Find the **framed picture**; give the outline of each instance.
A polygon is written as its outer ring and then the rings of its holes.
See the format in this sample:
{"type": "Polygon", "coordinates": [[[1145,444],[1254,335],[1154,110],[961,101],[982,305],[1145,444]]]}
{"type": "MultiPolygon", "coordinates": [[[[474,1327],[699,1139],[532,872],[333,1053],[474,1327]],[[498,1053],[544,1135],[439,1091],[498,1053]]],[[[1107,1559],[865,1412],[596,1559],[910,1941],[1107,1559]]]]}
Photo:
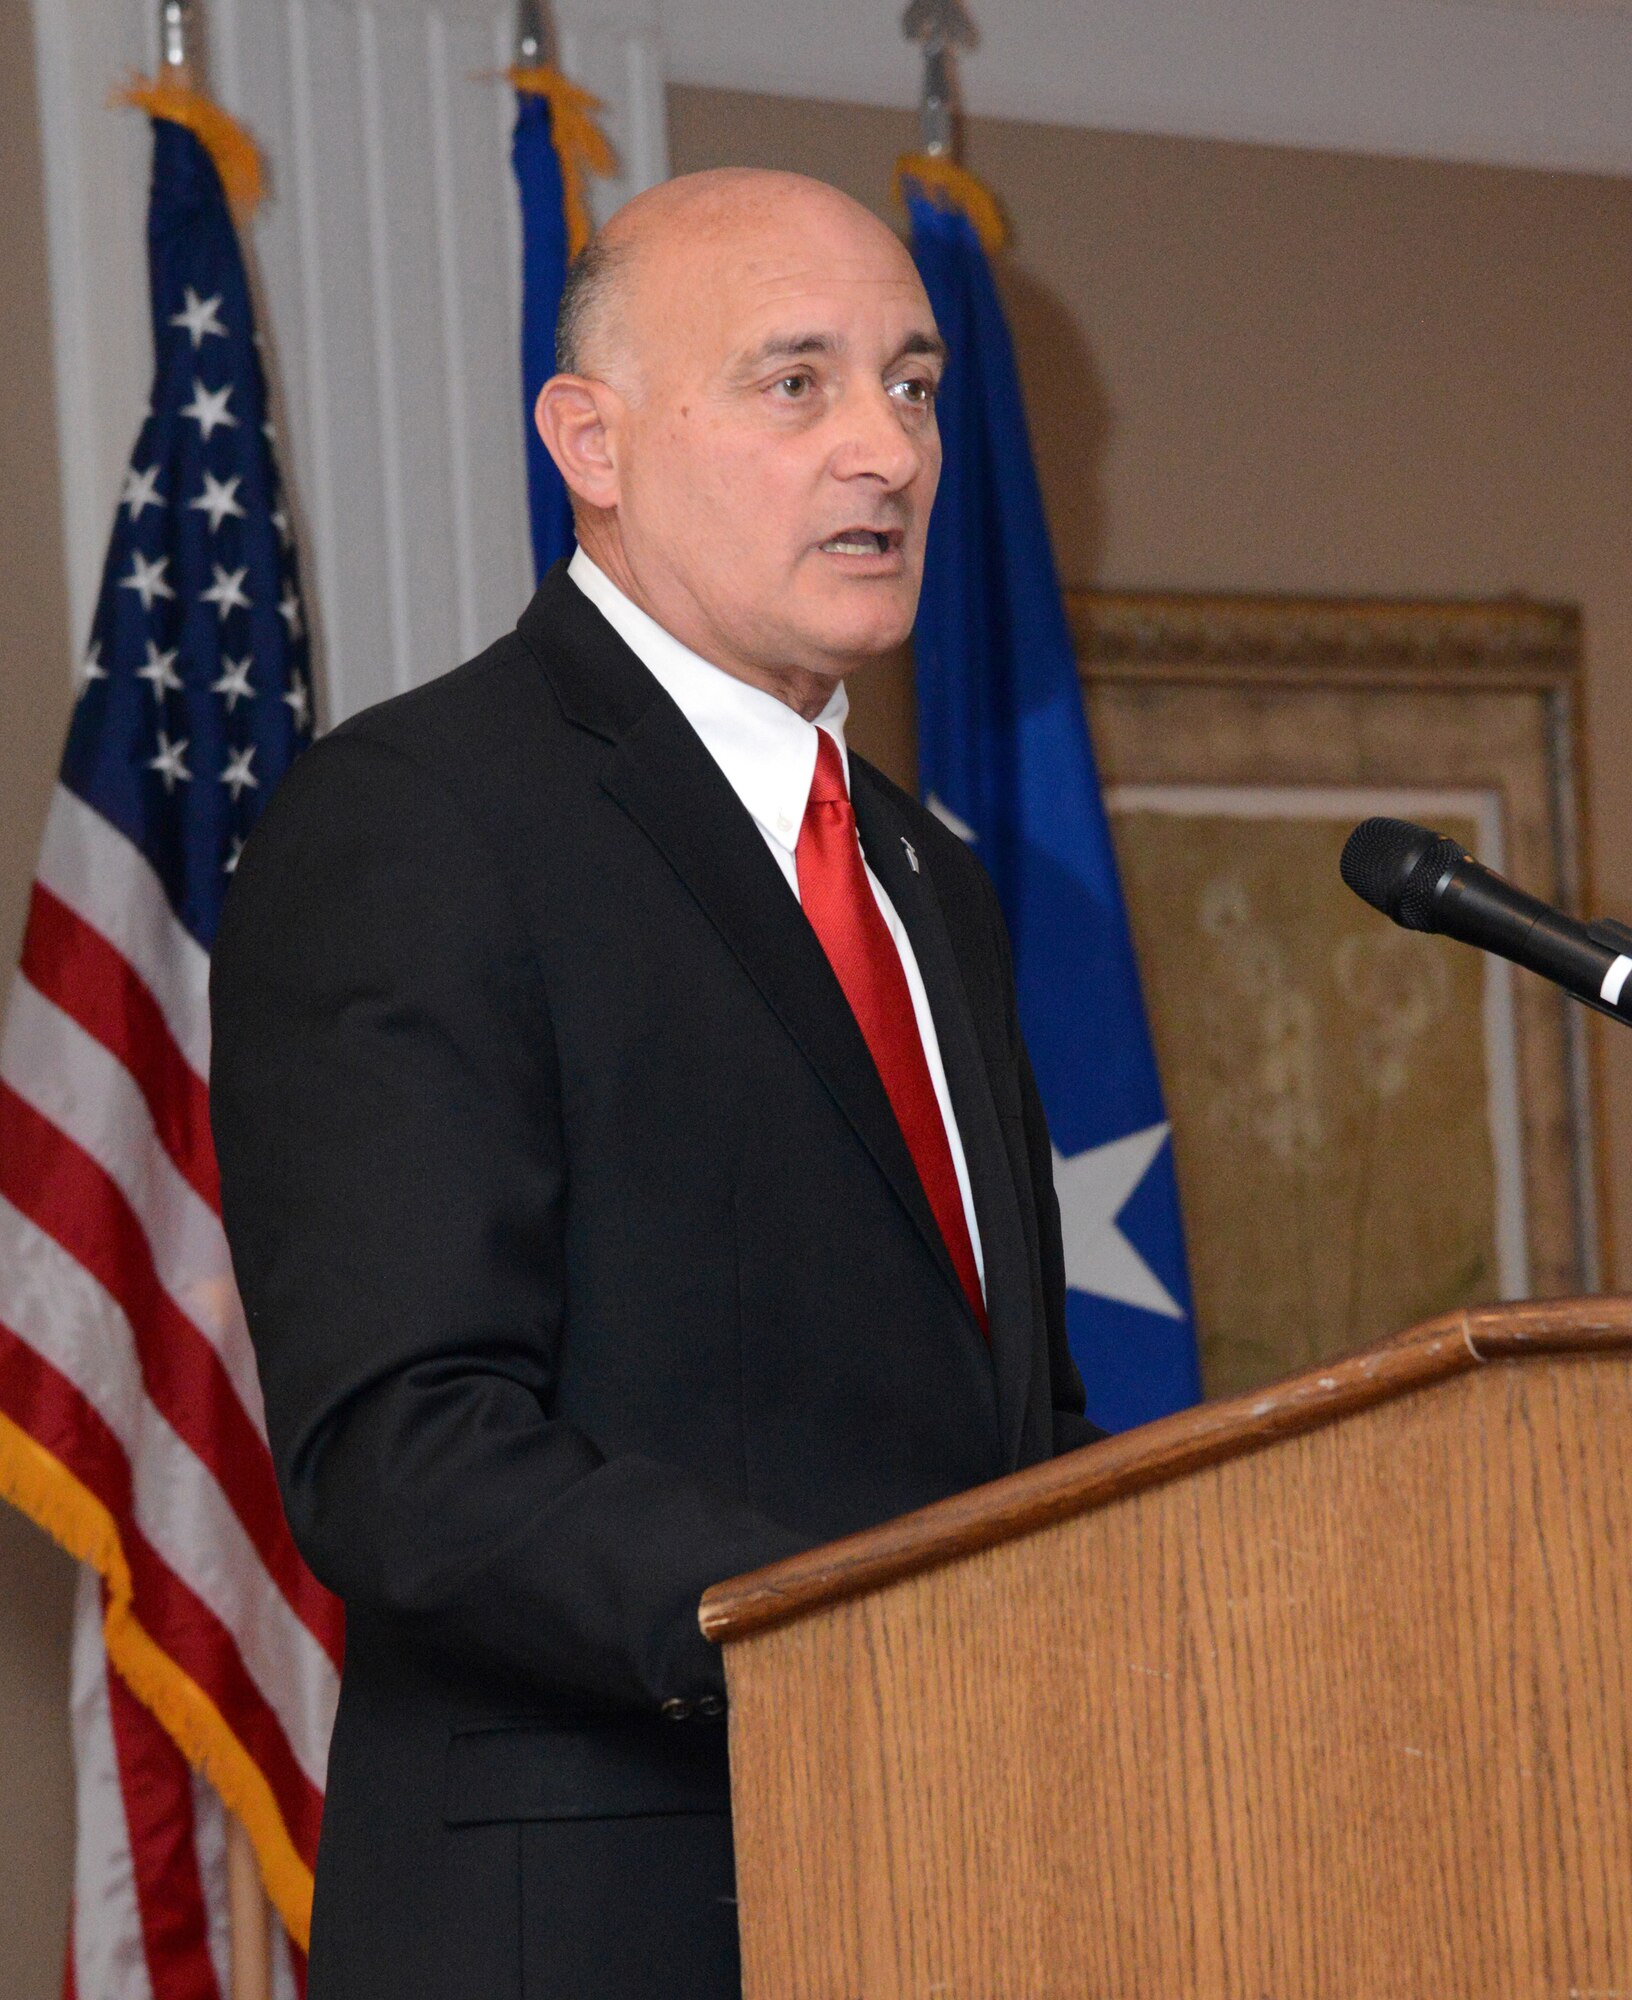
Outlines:
{"type": "Polygon", "coordinates": [[[1586,1013],[1545,982],[1459,944],[1397,929],[1342,884],[1337,861],[1351,827],[1373,813],[1411,819],[1452,835],[1479,858],[1547,901],[1580,908],[1581,804],[1574,746],[1580,663],[1579,616],[1570,608],[1527,603],[1421,604],[1074,593],[1068,605],[1167,1098],[1208,1393],[1239,1392],[1463,1303],[1594,1289],[1598,1276],[1599,1212],[1586,1013]]]}

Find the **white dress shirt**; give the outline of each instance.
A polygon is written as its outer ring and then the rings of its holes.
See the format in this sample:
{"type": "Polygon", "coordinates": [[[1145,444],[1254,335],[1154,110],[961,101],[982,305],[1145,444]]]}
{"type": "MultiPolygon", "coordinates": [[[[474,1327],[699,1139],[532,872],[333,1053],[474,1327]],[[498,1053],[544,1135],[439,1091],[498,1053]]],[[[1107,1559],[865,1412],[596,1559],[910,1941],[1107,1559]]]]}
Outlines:
{"type": "MultiPolygon", "coordinates": [[[[634,604],[580,548],[572,556],[567,574],[674,700],[755,822],[794,895],[798,896],[796,849],[816,765],[818,728],[825,729],[837,744],[849,785],[848,755],[843,731],[849,703],[841,680],[813,725],[775,696],[712,665],[685,646],[634,604]]],[[[984,1291],[983,1255],[963,1146],[954,1114],[928,998],[910,939],[889,897],[869,866],[866,877],[902,964],[935,1095],[945,1127],[977,1267],[984,1291]]]]}

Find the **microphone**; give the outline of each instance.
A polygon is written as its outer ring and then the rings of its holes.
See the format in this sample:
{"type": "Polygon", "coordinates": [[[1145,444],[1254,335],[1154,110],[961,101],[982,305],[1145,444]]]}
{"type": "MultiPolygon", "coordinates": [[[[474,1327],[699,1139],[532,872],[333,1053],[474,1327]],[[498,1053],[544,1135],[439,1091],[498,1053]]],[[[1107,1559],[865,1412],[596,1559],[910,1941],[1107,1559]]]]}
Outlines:
{"type": "Polygon", "coordinates": [[[1617,1019],[1632,1023],[1632,929],[1606,919],[1584,924],[1519,889],[1479,863],[1455,841],[1407,821],[1375,816],[1356,826],[1345,844],[1340,864],[1343,880],[1358,896],[1406,929],[1442,934],[1499,955],[1558,984],[1583,1003],[1617,1019]]]}

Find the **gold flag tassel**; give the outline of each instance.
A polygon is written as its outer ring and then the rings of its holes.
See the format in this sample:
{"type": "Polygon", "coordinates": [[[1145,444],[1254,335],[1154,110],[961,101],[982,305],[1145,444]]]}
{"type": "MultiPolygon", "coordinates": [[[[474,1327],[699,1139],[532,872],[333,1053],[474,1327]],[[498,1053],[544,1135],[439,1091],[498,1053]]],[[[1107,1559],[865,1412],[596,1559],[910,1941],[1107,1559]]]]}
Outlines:
{"type": "Polygon", "coordinates": [[[305,1950],[309,1940],[312,1874],[292,1842],[276,1799],[260,1767],[208,1693],[150,1636],[136,1614],[132,1576],[117,1520],[64,1463],[0,1411],[0,1497],[30,1517],[75,1558],[95,1568],[106,1585],[104,1640],[109,1658],[140,1701],[151,1710],[194,1767],[203,1770],[248,1833],[258,1855],[273,1904],[289,1932],[305,1950]]]}
{"type": "Polygon", "coordinates": [[[242,222],[251,214],[264,193],[261,162],[257,148],[246,130],[204,93],[186,83],[133,77],[128,84],[114,92],[112,103],[140,109],[152,117],[166,119],[190,130],[209,153],[235,217],[242,222]]]}
{"type": "Polygon", "coordinates": [[[984,250],[990,255],[1004,246],[1007,232],[996,200],[983,183],[949,157],[916,153],[901,156],[896,163],[894,189],[897,200],[904,202],[904,182],[913,182],[936,206],[958,210],[968,218],[984,250]]]}
{"type": "Polygon", "coordinates": [[[576,257],[588,241],[592,230],[585,195],[585,171],[604,178],[616,172],[616,154],[592,114],[602,109],[601,101],[549,65],[515,66],[504,72],[508,81],[520,95],[545,98],[550,106],[552,139],[562,178],[569,258],[576,257]]]}

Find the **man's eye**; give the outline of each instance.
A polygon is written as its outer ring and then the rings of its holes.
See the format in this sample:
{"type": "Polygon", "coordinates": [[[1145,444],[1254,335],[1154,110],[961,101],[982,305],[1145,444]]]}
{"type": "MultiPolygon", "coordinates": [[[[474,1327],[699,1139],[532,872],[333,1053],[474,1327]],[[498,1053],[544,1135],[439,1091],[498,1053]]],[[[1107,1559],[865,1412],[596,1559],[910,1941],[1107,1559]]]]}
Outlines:
{"type": "Polygon", "coordinates": [[[921,407],[929,405],[934,399],[936,392],[936,384],[924,378],[907,378],[892,385],[891,393],[910,404],[921,407]]]}
{"type": "Polygon", "coordinates": [[[784,376],[778,380],[776,387],[791,399],[801,399],[812,386],[810,376],[801,373],[784,376]]]}

